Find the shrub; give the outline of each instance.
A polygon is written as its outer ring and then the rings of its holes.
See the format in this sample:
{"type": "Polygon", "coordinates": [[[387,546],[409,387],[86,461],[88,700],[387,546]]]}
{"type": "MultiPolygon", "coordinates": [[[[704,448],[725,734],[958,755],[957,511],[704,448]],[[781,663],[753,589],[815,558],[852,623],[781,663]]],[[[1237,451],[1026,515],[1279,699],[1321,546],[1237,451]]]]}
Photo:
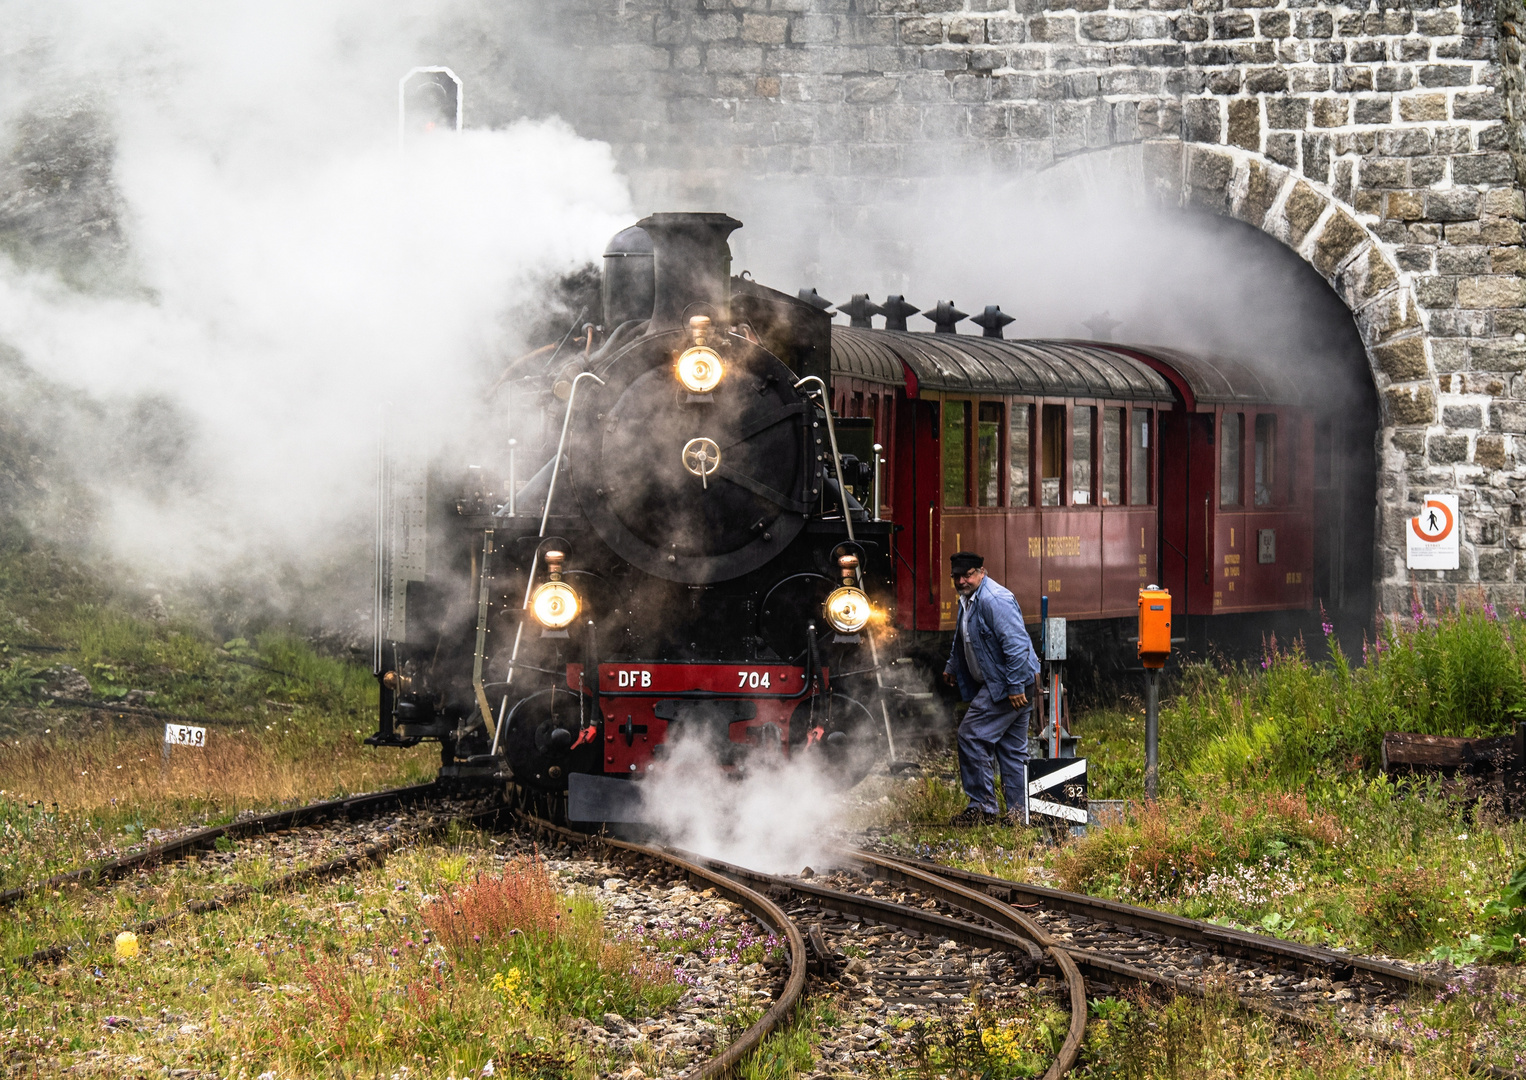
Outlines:
{"type": "Polygon", "coordinates": [[[1206,914],[1259,908],[1298,889],[1284,868],[1289,853],[1321,854],[1340,840],[1340,829],[1330,813],[1311,807],[1302,792],[1254,795],[1242,802],[1223,798],[1207,804],[1194,804],[1174,799],[1143,806],[1127,824],[1093,832],[1059,852],[1052,863],[1064,887],[1081,891],[1111,890],[1122,899],[1139,903],[1194,899],[1206,914]]]}
{"type": "Polygon", "coordinates": [[[1437,937],[1437,930],[1451,909],[1448,892],[1439,873],[1432,868],[1397,868],[1382,872],[1357,905],[1366,935],[1376,949],[1393,954],[1403,954],[1428,944],[1437,937]]]}
{"type": "Polygon", "coordinates": [[[606,940],[601,912],[592,901],[561,894],[542,860],[522,857],[509,861],[498,876],[484,875],[451,890],[422,910],[423,921],[435,938],[462,967],[474,970],[484,982],[513,979],[515,993],[526,995],[536,1011],[555,1016],[597,1016],[606,1011],[652,1010],[678,996],[672,965],[659,963],[636,942],[606,940]]]}
{"type": "Polygon", "coordinates": [[[423,910],[423,920],[437,940],[457,956],[489,948],[504,941],[514,933],[531,933],[555,936],[564,916],[572,914],[565,899],[560,896],[542,860],[517,857],[506,864],[500,876],[481,875],[465,886],[454,888],[423,910]]]}
{"type": "Polygon", "coordinates": [[[1162,707],[1162,779],[1182,792],[1194,788],[1206,777],[1231,785],[1296,788],[1323,771],[1373,770],[1378,764],[1383,733],[1397,730],[1452,736],[1482,736],[1507,733],[1517,718],[1526,718],[1526,621],[1518,612],[1502,618],[1486,603],[1428,615],[1416,607],[1409,619],[1387,619],[1377,639],[1362,643],[1363,664],[1354,668],[1331,635],[1328,662],[1312,662],[1301,641],[1285,644],[1269,638],[1260,664],[1216,666],[1204,663],[1188,665],[1176,677],[1176,694],[1162,707]]]}
{"type": "Polygon", "coordinates": [[[1496,922],[1496,931],[1488,940],[1487,944],[1494,955],[1505,958],[1518,958],[1526,941],[1526,865],[1522,865],[1502,890],[1498,899],[1489,902],[1485,907],[1484,913],[1496,922]]]}

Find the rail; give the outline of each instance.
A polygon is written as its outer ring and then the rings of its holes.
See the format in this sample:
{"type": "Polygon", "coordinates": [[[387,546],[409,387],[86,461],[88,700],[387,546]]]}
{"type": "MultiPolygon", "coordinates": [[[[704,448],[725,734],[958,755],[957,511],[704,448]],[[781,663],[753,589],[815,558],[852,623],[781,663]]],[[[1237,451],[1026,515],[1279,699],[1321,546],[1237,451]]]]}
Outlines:
{"type": "Polygon", "coordinates": [[[789,973],[783,990],[769,1009],[721,1053],[698,1068],[684,1074],[684,1080],[711,1080],[728,1074],[757,1048],[793,1011],[804,991],[807,973],[806,944],[798,928],[779,906],[766,896],[684,856],[662,848],[580,833],[521,812],[520,819],[530,827],[581,846],[603,847],[663,862],[679,870],[692,881],[700,881],[720,892],[778,931],[787,944],[789,953],[789,973]]]}

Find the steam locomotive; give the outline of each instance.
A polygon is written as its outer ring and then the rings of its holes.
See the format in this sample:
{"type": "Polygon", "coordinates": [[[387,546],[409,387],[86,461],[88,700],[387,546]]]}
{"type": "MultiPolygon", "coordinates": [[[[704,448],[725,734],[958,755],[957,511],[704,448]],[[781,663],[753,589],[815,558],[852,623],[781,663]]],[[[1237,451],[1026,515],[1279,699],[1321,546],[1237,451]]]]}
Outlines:
{"type": "Polygon", "coordinates": [[[375,669],[382,685],[378,746],[440,742],[443,778],[512,783],[575,821],[629,820],[639,780],[683,743],[697,743],[724,769],[806,754],[846,781],[859,777],[931,695],[910,660],[945,652],[955,610],[945,556],[974,548],[1034,618],[1045,595],[1052,614],[1101,621],[1132,612],[1140,585],[1165,582],[1189,612],[1296,610],[1312,604],[1311,422],[1295,391],[1231,363],[1102,342],[1004,340],[998,307],[974,319],[984,336],[957,334],[964,313],[939,304],[933,334],[907,332],[905,298],[854,298],[840,327],[814,290],[792,296],[731,273],[728,237],[741,223],[721,213],[657,213],[615,237],[604,257],[602,346],[589,331],[581,352],[549,347],[521,360],[501,381],[513,435],[490,467],[470,469],[464,485],[384,460],[378,518],[375,669]]]}
{"type": "Polygon", "coordinates": [[[516,447],[503,490],[492,489],[479,469],[451,509],[430,498],[428,477],[388,477],[378,564],[377,668],[382,688],[378,746],[441,742],[443,775],[461,779],[510,776],[519,788],[555,797],[572,786],[573,819],[606,821],[628,797],[627,779],[644,776],[678,741],[698,741],[727,768],[744,768],[755,755],[819,754],[828,772],[861,768],[889,723],[876,625],[893,602],[889,521],[873,521],[856,493],[865,489],[865,463],[838,447],[830,404],[830,319],[812,304],[731,276],[727,237],[741,223],[723,214],[653,214],[613,243],[604,282],[605,326],[614,327],[601,348],[516,381],[547,419],[543,443],[516,447]]]}

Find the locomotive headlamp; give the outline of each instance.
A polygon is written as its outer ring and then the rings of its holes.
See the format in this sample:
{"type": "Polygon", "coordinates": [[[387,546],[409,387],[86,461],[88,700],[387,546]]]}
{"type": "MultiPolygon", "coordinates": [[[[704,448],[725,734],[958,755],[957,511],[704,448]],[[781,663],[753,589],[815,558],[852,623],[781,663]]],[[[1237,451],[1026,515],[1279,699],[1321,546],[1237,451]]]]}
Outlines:
{"type": "Polygon", "coordinates": [[[706,394],[712,392],[720,382],[724,373],[724,367],[718,354],[707,346],[695,345],[684,351],[678,358],[675,369],[679,381],[686,390],[694,394],[706,394]]]}
{"type": "Polygon", "coordinates": [[[860,589],[853,586],[843,586],[831,593],[825,603],[825,616],[834,629],[843,634],[855,634],[867,626],[872,610],[868,596],[860,589]]]}
{"type": "Polygon", "coordinates": [[[531,598],[531,611],[535,618],[546,629],[556,631],[563,630],[573,622],[580,609],[580,602],[576,591],[561,579],[561,568],[566,555],[559,551],[546,551],[545,556],[550,579],[536,588],[531,598]]]}

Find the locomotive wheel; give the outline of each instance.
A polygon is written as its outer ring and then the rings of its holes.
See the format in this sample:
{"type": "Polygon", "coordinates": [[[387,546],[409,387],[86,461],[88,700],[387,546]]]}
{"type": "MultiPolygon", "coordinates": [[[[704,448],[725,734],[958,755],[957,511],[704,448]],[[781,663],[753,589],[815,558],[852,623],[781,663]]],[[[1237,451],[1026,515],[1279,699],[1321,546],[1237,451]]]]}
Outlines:
{"type": "Polygon", "coordinates": [[[867,776],[882,751],[879,727],[867,706],[857,700],[833,691],[824,697],[817,696],[803,700],[795,709],[790,720],[790,757],[819,755],[823,772],[841,791],[853,787],[867,776]]]}
{"type": "Polygon", "coordinates": [[[587,697],[569,690],[552,688],[540,691],[520,700],[506,717],[504,750],[516,782],[529,788],[548,792],[566,790],[569,772],[596,773],[600,771],[601,736],[598,720],[587,697]],[[593,737],[574,747],[583,725],[592,722],[595,726],[593,737]]]}

